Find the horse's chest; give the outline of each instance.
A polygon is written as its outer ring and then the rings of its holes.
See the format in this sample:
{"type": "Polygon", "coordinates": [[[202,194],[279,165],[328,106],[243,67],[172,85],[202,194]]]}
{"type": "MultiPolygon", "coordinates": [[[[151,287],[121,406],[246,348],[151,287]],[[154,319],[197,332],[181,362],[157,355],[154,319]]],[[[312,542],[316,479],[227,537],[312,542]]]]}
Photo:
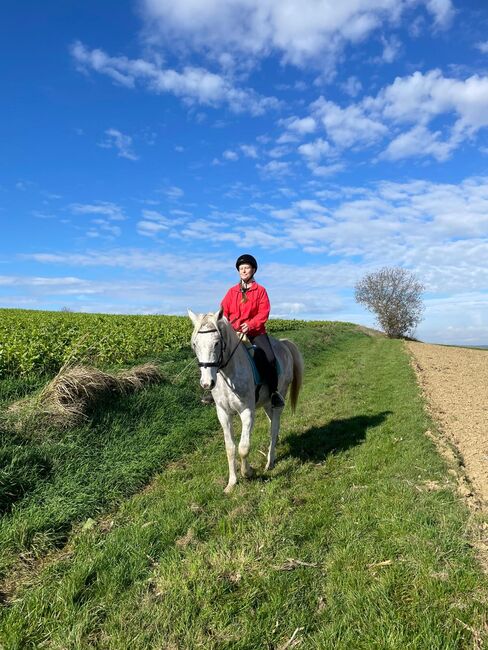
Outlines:
{"type": "Polygon", "coordinates": [[[224,398],[233,409],[239,409],[243,403],[247,403],[252,396],[253,399],[254,393],[254,382],[249,380],[249,376],[247,376],[243,373],[238,373],[231,378],[220,376],[219,374],[215,390],[217,394],[213,397],[219,397],[224,398]]]}

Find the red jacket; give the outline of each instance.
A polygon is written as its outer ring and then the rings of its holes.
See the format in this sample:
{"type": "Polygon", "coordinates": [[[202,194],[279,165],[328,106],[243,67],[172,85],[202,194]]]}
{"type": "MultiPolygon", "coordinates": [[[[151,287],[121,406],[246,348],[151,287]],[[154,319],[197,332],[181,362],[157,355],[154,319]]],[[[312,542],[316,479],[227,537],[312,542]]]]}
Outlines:
{"type": "Polygon", "coordinates": [[[230,288],[222,301],[222,305],[225,315],[232,325],[235,330],[239,332],[241,324],[246,323],[250,326],[248,334],[251,337],[266,333],[265,324],[268,319],[270,311],[270,302],[265,288],[254,281],[246,292],[247,301],[243,303],[240,283],[230,288]]]}

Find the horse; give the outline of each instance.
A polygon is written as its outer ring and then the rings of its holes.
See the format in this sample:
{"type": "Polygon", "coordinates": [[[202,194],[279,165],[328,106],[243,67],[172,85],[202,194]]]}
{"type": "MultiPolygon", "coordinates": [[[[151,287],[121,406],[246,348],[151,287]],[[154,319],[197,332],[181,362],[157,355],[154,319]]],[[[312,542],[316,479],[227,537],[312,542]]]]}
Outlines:
{"type": "MultiPolygon", "coordinates": [[[[246,478],[251,478],[255,473],[248,460],[251,433],[254,425],[256,408],[263,407],[270,422],[270,440],[265,471],[272,469],[275,463],[276,454],[275,450],[280,428],[280,421],[283,407],[272,407],[269,390],[265,384],[261,386],[257,403],[253,368],[249,353],[242,342],[242,336],[236,333],[222,311],[197,314],[188,309],[188,314],[194,326],[190,344],[196,355],[201,373],[200,384],[203,389],[211,391],[215,403],[218,418],[223,430],[230,477],[224,493],[230,493],[237,482],[236,467],[236,446],[234,440],[232,417],[237,413],[240,417],[242,428],[238,449],[241,461],[241,475],[246,478]]],[[[279,365],[278,390],[285,397],[290,387],[290,399],[292,411],[295,411],[299,394],[303,379],[304,365],[302,356],[297,346],[286,338],[278,340],[270,337],[271,345],[279,365]]]]}

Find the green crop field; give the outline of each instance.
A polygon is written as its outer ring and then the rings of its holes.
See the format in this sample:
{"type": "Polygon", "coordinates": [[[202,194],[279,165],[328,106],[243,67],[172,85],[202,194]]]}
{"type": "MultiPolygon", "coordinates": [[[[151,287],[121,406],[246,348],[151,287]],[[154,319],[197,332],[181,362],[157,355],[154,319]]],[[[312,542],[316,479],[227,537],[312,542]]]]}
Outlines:
{"type": "Polygon", "coordinates": [[[285,409],[276,467],[267,475],[264,471],[268,421],[260,414],[251,443],[251,462],[257,471],[255,480],[241,480],[230,497],[222,493],[228,476],[224,445],[214,408],[201,406],[198,370],[189,347],[190,321],[169,317],[130,317],[5,311],[2,326],[8,340],[36,342],[33,321],[46,338],[65,327],[66,336],[51,364],[5,365],[0,384],[0,409],[40,387],[85,335],[90,356],[97,339],[105,364],[111,367],[152,356],[164,365],[167,380],[134,395],[118,396],[99,405],[83,425],[63,431],[36,427],[16,430],[7,418],[0,420],[0,646],[6,650],[55,649],[237,649],[452,650],[482,648],[487,639],[488,582],[477,560],[472,532],[476,522],[456,493],[455,468],[441,458],[425,430],[437,430],[425,410],[403,342],[368,336],[350,323],[291,323],[283,335],[295,341],[305,357],[306,376],[296,415],[285,409]],[[137,335],[145,328],[147,339],[138,348],[137,335]],[[136,343],[123,348],[124,335],[136,343]]]}
{"type": "MultiPolygon", "coordinates": [[[[102,367],[112,365],[131,363],[143,357],[156,357],[167,350],[177,350],[187,345],[192,329],[189,318],[178,316],[136,316],[33,311],[9,309],[0,309],[0,376],[24,376],[55,373],[67,362],[91,363],[102,367]]],[[[270,332],[303,327],[303,321],[271,320],[268,328],[270,332]]]]}

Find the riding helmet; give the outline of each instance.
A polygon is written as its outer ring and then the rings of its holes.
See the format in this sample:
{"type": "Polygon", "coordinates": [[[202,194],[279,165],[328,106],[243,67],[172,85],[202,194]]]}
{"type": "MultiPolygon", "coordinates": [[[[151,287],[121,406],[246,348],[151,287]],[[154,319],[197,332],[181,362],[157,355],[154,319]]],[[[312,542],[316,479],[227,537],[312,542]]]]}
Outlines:
{"type": "Polygon", "coordinates": [[[248,254],[244,254],[239,256],[236,262],[236,269],[239,270],[239,266],[243,264],[248,264],[253,267],[256,272],[258,268],[258,265],[256,260],[252,255],[248,254]]]}

